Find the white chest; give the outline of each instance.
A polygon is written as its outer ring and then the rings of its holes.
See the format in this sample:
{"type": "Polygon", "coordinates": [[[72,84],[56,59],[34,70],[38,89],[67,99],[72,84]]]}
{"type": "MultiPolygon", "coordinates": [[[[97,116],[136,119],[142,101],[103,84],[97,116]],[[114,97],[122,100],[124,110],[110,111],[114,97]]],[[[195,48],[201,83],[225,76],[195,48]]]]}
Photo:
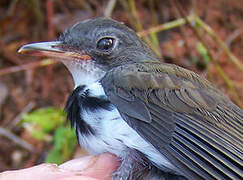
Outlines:
{"type": "MultiPolygon", "coordinates": [[[[147,158],[159,166],[165,166],[169,168],[173,169],[173,165],[160,153],[148,142],[146,141],[133,129],[122,119],[117,109],[115,107],[111,110],[102,109],[94,111],[87,110],[82,112],[82,116],[84,121],[92,127],[96,133],[93,135],[87,135],[79,133],[79,141],[82,146],[87,149],[89,153],[94,154],[98,154],[106,152],[110,152],[120,157],[121,157],[124,152],[127,148],[135,149],[141,152],[147,156],[147,158]]],[[[94,83],[86,87],[89,89],[91,96],[106,96],[102,87],[99,83],[94,83]]]]}

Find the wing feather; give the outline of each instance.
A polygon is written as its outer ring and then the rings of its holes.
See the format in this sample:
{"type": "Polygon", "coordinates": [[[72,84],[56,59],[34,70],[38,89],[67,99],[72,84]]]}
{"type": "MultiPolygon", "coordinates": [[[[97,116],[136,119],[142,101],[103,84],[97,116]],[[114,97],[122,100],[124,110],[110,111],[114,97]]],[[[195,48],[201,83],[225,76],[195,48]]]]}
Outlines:
{"type": "Polygon", "coordinates": [[[101,82],[107,96],[117,108],[126,122],[155,147],[174,164],[177,168],[178,173],[183,174],[190,179],[243,179],[243,145],[242,141],[243,137],[243,111],[231,102],[219,91],[208,82],[192,72],[181,68],[177,66],[154,63],[147,65],[144,63],[137,63],[122,66],[115,68],[108,72],[101,82]],[[140,114],[144,114],[143,118],[139,118],[138,112],[132,112],[138,110],[140,114]],[[125,107],[117,101],[124,101],[125,107]],[[143,119],[148,116],[151,119],[143,119]],[[145,82],[149,79],[149,83],[145,82]],[[134,104],[137,104],[135,109],[134,104]],[[114,96],[116,98],[109,98],[114,96]]]}
{"type": "Polygon", "coordinates": [[[177,130],[174,137],[175,140],[180,141],[180,142],[182,145],[187,144],[187,146],[186,146],[189,150],[191,152],[204,161],[205,165],[206,163],[207,165],[202,167],[206,167],[204,168],[210,167],[210,173],[213,174],[218,171],[221,171],[219,172],[218,172],[216,177],[220,177],[221,176],[221,179],[226,176],[227,176],[233,179],[236,179],[236,177],[233,172],[224,165],[232,165],[228,163],[227,162],[224,158],[225,157],[220,157],[218,154],[203,143],[190,134],[185,130],[181,128],[177,128],[177,130]],[[220,174],[225,174],[225,176],[223,176],[220,174]],[[209,163],[212,166],[208,166],[209,163]]]}
{"type": "Polygon", "coordinates": [[[240,159],[241,155],[240,153],[235,154],[234,151],[226,146],[221,146],[224,145],[223,142],[219,144],[218,142],[223,141],[219,139],[221,138],[213,137],[213,135],[212,134],[206,131],[204,130],[206,129],[201,128],[197,125],[193,123],[187,124],[182,121],[179,121],[178,126],[182,128],[187,130],[190,134],[193,134],[193,137],[191,137],[191,140],[196,141],[198,141],[194,143],[196,143],[202,148],[207,151],[219,160],[221,160],[225,162],[225,165],[226,163],[230,169],[237,171],[235,172],[240,171],[239,166],[240,168],[240,164],[242,164],[242,159],[240,159]],[[231,163],[232,162],[236,162],[236,165],[231,163]]]}

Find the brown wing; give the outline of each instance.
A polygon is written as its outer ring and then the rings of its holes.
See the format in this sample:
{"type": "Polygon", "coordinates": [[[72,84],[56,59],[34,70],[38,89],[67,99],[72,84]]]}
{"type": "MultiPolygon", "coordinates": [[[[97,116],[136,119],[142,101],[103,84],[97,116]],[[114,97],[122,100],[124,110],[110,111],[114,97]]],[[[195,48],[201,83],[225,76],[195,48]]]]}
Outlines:
{"type": "Polygon", "coordinates": [[[243,111],[226,98],[221,92],[214,87],[206,80],[194,73],[174,65],[155,63],[136,63],[117,67],[108,72],[101,82],[109,99],[117,108],[127,123],[152,144],[178,168],[179,172],[191,179],[242,179],[243,175],[243,155],[242,134],[243,130],[242,126],[243,120],[243,111]]]}

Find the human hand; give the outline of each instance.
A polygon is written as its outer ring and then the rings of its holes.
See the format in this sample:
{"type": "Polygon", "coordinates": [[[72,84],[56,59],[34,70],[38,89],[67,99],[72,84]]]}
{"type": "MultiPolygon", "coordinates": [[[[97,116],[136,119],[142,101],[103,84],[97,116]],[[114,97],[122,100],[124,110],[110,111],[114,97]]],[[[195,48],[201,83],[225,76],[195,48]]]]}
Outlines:
{"type": "Polygon", "coordinates": [[[113,154],[105,153],[98,156],[88,156],[68,161],[58,166],[54,164],[43,164],[24,169],[12,171],[7,171],[0,173],[0,180],[44,180],[100,180],[107,180],[111,178],[112,173],[116,170],[119,165],[119,161],[117,159],[113,154]]]}

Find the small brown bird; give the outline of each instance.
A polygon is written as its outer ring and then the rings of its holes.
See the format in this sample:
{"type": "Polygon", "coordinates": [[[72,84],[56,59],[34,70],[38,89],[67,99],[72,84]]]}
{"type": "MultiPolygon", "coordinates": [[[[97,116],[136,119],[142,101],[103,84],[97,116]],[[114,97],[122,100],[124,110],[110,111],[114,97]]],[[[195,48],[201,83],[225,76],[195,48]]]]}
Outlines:
{"type": "Polygon", "coordinates": [[[68,118],[75,129],[80,144],[92,154],[98,154],[106,152],[111,152],[121,159],[121,165],[113,175],[112,179],[190,179],[194,180],[201,179],[211,180],[216,179],[243,179],[243,151],[242,136],[243,111],[232,102],[208,81],[193,72],[171,64],[160,63],[160,60],[144,42],[140,40],[136,33],[124,25],[114,20],[103,18],[96,18],[77,23],[65,31],[57,41],[29,44],[22,47],[18,52],[36,55],[53,57],[63,62],[72,74],[75,84],[75,88],[67,102],[66,109],[68,118]]]}

